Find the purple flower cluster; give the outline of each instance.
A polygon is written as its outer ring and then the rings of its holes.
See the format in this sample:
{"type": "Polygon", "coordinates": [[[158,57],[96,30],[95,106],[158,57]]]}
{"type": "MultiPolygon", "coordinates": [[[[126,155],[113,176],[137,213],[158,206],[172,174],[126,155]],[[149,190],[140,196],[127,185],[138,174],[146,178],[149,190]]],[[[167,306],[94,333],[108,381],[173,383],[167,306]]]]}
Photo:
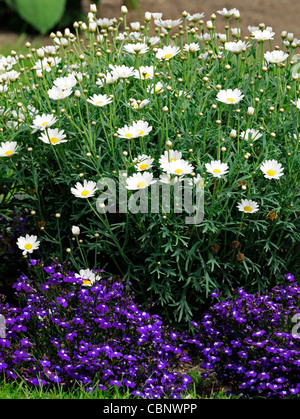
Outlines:
{"type": "Polygon", "coordinates": [[[66,272],[64,267],[57,263],[40,269],[47,276],[44,282],[35,281],[23,275],[14,286],[16,293],[22,302],[21,307],[13,307],[0,300],[0,312],[5,318],[6,336],[0,340],[0,376],[16,381],[20,377],[28,383],[47,387],[58,383],[66,388],[73,387],[76,382],[84,385],[87,390],[92,390],[97,382],[99,389],[104,390],[117,385],[120,391],[129,391],[134,395],[146,398],[180,398],[182,392],[187,390],[191,379],[186,375],[175,372],[173,368],[178,362],[189,361],[178,333],[168,327],[164,327],[159,316],[151,315],[135,304],[129,283],[100,274],[102,278],[89,287],[84,286],[82,278],[78,278],[71,272],[66,272]]]}
{"type": "MultiPolygon", "coordinates": [[[[295,395],[300,396],[300,287],[291,273],[285,276],[288,285],[277,286],[268,293],[263,295],[246,293],[243,289],[238,289],[234,297],[217,303],[210,308],[199,323],[193,323],[197,331],[193,339],[187,339],[187,343],[202,356],[204,360],[203,367],[209,370],[214,370],[222,382],[229,384],[233,392],[246,396],[260,396],[270,398],[278,398],[291,397],[295,395]]],[[[218,298],[218,292],[213,295],[218,298]]]]}

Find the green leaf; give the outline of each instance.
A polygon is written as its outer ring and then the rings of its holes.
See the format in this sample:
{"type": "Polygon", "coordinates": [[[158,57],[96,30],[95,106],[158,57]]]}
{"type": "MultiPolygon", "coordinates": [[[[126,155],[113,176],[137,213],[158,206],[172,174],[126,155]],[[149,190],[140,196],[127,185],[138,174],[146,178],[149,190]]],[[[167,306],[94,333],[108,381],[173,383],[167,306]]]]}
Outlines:
{"type": "Polygon", "coordinates": [[[5,0],[6,4],[12,9],[15,10],[16,6],[15,4],[15,0],[5,0]]]}
{"type": "Polygon", "coordinates": [[[23,19],[30,24],[42,34],[45,34],[59,22],[63,15],[65,8],[66,0],[16,0],[16,5],[18,12],[23,19]]]}

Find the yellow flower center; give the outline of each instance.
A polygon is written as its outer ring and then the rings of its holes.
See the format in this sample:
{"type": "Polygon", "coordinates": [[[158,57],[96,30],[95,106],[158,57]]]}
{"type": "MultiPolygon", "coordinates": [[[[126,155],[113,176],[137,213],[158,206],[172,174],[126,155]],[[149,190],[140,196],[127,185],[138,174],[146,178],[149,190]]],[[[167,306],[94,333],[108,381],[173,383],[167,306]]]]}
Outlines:
{"type": "Polygon", "coordinates": [[[184,172],[183,171],[182,169],[181,169],[177,169],[173,172],[179,175],[184,172]]]}
{"type": "Polygon", "coordinates": [[[131,138],[133,135],[129,133],[128,133],[126,134],[125,135],[126,138],[131,138]]]}
{"type": "Polygon", "coordinates": [[[8,156],[14,154],[12,153],[14,152],[9,150],[5,152],[5,155],[8,156]]]}
{"type": "Polygon", "coordinates": [[[52,137],[50,140],[51,143],[55,144],[59,141],[56,137],[52,137]]]}
{"type": "Polygon", "coordinates": [[[142,181],[137,184],[137,188],[142,188],[148,185],[144,182],[142,181]]]}
{"type": "Polygon", "coordinates": [[[88,285],[92,283],[91,282],[90,280],[84,279],[83,282],[84,285],[88,285]]]}
{"type": "Polygon", "coordinates": [[[236,102],[235,101],[235,99],[233,98],[227,98],[227,102],[228,101],[232,103],[236,102]]]}
{"type": "Polygon", "coordinates": [[[175,159],[170,159],[170,162],[175,162],[177,160],[175,159]]]}
{"type": "Polygon", "coordinates": [[[89,194],[89,191],[87,190],[85,190],[81,192],[81,195],[85,197],[89,194]]]}
{"type": "Polygon", "coordinates": [[[252,212],[252,208],[249,206],[245,206],[244,209],[244,211],[248,212],[252,212]]]}
{"type": "Polygon", "coordinates": [[[144,131],[140,130],[138,133],[139,136],[143,136],[144,135],[144,131]]]}
{"type": "Polygon", "coordinates": [[[271,169],[272,170],[268,170],[267,173],[269,176],[275,176],[276,172],[275,171],[271,169]]]}
{"type": "Polygon", "coordinates": [[[98,101],[97,103],[96,101],[96,105],[98,105],[102,104],[102,101],[98,101]]]}
{"type": "Polygon", "coordinates": [[[144,163],[145,164],[141,164],[140,167],[141,170],[145,170],[148,166],[148,165],[144,163]]]}
{"type": "Polygon", "coordinates": [[[50,122],[45,122],[43,123],[42,124],[43,128],[44,127],[48,125],[49,123],[50,122]]]}
{"type": "Polygon", "coordinates": [[[169,53],[170,54],[166,54],[165,56],[165,59],[170,59],[173,55],[169,53]]]}
{"type": "Polygon", "coordinates": [[[222,172],[218,169],[214,169],[213,172],[213,173],[217,173],[215,174],[220,173],[222,172]]]}
{"type": "Polygon", "coordinates": [[[23,247],[27,250],[31,250],[33,246],[31,245],[33,244],[28,243],[23,247]]]}

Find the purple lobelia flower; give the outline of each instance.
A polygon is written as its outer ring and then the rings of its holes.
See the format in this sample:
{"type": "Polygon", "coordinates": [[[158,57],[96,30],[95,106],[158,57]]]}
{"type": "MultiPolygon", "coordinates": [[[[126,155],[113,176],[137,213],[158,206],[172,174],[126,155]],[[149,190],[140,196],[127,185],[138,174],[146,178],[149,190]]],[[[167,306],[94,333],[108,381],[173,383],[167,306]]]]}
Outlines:
{"type": "Polygon", "coordinates": [[[66,271],[65,265],[54,262],[49,266],[45,266],[43,270],[46,279],[41,283],[31,278],[36,273],[34,268],[30,277],[21,277],[15,286],[16,295],[22,297],[22,308],[13,307],[0,303],[0,312],[7,319],[5,339],[0,339],[0,378],[5,375],[7,380],[23,379],[28,383],[36,386],[40,384],[49,387],[58,385],[73,388],[75,382],[80,384],[90,391],[95,388],[96,383],[101,383],[99,389],[104,391],[114,385],[118,386],[121,393],[131,391],[144,397],[159,398],[169,397],[180,398],[182,393],[188,389],[190,377],[175,370],[179,362],[190,361],[184,350],[184,346],[180,334],[165,326],[158,315],[151,315],[137,304],[128,283],[119,278],[104,277],[105,272],[101,270],[101,278],[94,286],[86,287],[74,277],[74,273],[66,271]]]}

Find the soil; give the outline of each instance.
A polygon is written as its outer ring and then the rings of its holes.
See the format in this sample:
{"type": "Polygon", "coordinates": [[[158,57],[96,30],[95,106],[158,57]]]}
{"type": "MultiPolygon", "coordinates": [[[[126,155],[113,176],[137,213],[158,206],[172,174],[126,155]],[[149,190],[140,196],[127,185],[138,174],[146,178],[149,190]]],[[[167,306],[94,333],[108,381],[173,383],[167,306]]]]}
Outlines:
{"type": "MultiPolygon", "coordinates": [[[[189,0],[187,3],[182,0],[139,0],[140,8],[139,12],[131,9],[127,3],[129,11],[127,18],[128,22],[140,21],[143,17],[146,11],[163,13],[163,19],[177,19],[181,17],[181,13],[185,10],[191,14],[196,13],[205,13],[204,21],[210,20],[212,12],[217,15],[216,25],[218,31],[224,32],[225,19],[218,15],[216,12],[226,7],[227,9],[236,8],[241,12],[240,26],[242,30],[242,36],[249,36],[248,25],[257,26],[261,23],[265,23],[266,26],[271,26],[276,34],[275,37],[275,44],[281,45],[281,40],[280,35],[283,30],[294,33],[295,37],[300,39],[300,28],[299,24],[300,6],[300,2],[293,0],[252,0],[249,3],[244,0],[227,1],[223,0],[189,0]]],[[[117,17],[121,17],[120,9],[122,4],[128,0],[100,0],[99,3],[97,16],[110,18],[117,17]]],[[[1,21],[0,24],[0,47],[3,45],[11,45],[18,41],[19,35],[9,32],[1,32],[1,21]]],[[[86,13],[89,11],[90,0],[82,0],[84,9],[86,13]]],[[[49,44],[49,37],[40,38],[42,44],[49,44]]],[[[234,19],[232,19],[231,26],[235,25],[234,19]]],[[[32,37],[28,39],[32,42],[32,37]]]]}

